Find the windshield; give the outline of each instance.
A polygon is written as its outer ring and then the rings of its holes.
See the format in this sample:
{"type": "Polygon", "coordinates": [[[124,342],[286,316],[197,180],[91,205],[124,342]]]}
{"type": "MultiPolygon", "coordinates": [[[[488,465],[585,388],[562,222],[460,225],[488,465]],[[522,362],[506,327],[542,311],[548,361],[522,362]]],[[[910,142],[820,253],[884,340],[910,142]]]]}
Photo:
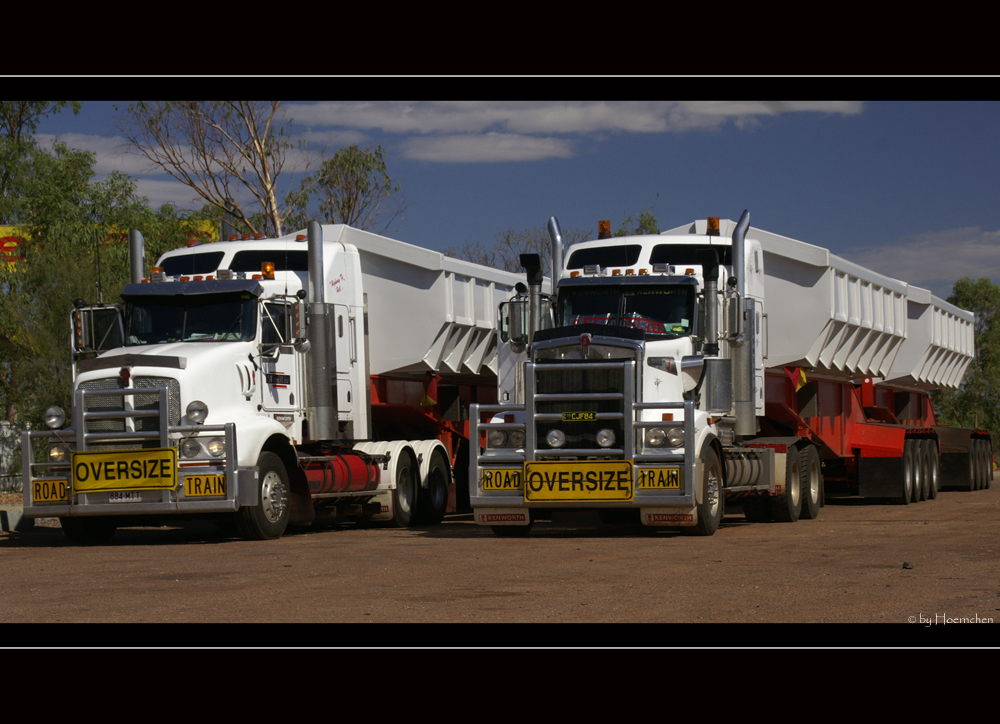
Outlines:
{"type": "Polygon", "coordinates": [[[647,336],[672,338],[692,334],[694,307],[694,286],[632,285],[624,287],[603,286],[564,288],[560,294],[562,326],[584,324],[603,324],[627,327],[642,330],[647,336]]]}
{"type": "Polygon", "coordinates": [[[212,342],[245,341],[254,339],[256,334],[256,296],[245,292],[228,294],[191,295],[172,297],[153,297],[126,302],[126,346],[179,342],[212,342]]]}

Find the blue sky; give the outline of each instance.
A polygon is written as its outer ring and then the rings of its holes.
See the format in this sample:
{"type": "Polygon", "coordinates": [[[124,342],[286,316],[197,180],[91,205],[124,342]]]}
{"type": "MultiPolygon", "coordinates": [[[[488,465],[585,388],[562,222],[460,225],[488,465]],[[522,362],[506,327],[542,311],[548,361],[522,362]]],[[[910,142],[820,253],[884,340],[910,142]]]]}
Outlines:
{"type": "MultiPolygon", "coordinates": [[[[501,230],[541,227],[555,214],[563,227],[595,231],[599,219],[610,219],[614,228],[627,216],[651,209],[662,230],[712,215],[735,219],[747,207],[753,226],[828,248],[846,258],[946,297],[957,278],[987,276],[1000,283],[1000,102],[757,102],[753,101],[557,102],[286,102],[283,107],[310,146],[382,145],[391,175],[400,182],[410,207],[385,235],[432,249],[460,248],[466,242],[490,243],[501,230]]],[[[47,145],[56,134],[69,145],[96,152],[98,177],[116,168],[137,178],[139,191],[155,205],[173,201],[180,209],[200,207],[188,188],[152,171],[143,157],[123,152],[124,141],[116,131],[114,102],[85,102],[79,116],[66,113],[45,120],[38,129],[38,140],[47,145]]]]}

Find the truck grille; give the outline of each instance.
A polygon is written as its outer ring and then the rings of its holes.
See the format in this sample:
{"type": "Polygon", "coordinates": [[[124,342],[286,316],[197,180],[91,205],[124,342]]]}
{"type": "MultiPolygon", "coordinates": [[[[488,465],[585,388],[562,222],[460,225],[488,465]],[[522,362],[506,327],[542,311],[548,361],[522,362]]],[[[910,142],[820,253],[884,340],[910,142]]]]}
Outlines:
{"type": "Polygon", "coordinates": [[[545,360],[527,364],[525,370],[525,400],[529,421],[526,454],[537,459],[601,458],[610,459],[632,458],[632,431],[627,422],[633,419],[636,362],[633,358],[620,358],[589,361],[545,360]],[[551,447],[545,438],[555,428],[565,435],[565,443],[557,448],[551,447]],[[597,443],[597,434],[602,428],[614,432],[614,441],[606,448],[597,443]]]}
{"type": "MultiPolygon", "coordinates": [[[[161,377],[136,377],[131,380],[135,389],[149,389],[161,387],[168,387],[168,420],[171,425],[177,425],[180,420],[180,404],[179,383],[176,379],[161,377]]],[[[124,396],[107,396],[89,397],[85,395],[86,412],[124,411],[124,396]]],[[[87,421],[87,432],[125,432],[125,418],[87,421]]],[[[80,383],[79,388],[86,390],[107,390],[120,388],[120,377],[111,377],[80,383]]],[[[149,410],[157,408],[158,394],[134,395],[136,410],[149,410]]],[[[159,431],[159,420],[155,418],[140,418],[135,420],[136,431],[159,431]]]]}

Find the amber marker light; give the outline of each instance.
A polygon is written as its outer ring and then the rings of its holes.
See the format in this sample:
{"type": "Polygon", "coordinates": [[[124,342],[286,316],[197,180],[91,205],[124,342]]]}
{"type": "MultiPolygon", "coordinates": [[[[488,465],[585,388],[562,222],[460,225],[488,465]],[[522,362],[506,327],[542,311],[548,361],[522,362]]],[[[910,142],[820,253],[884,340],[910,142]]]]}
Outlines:
{"type": "Polygon", "coordinates": [[[274,279],[275,267],[274,262],[267,261],[269,262],[263,262],[261,268],[261,273],[264,279],[274,279]]]}

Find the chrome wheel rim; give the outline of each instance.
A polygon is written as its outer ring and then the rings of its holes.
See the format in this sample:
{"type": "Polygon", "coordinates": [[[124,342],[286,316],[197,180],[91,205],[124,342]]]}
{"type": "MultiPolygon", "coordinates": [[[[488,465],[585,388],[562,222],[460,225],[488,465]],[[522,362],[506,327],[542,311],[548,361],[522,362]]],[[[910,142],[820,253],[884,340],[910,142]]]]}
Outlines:
{"type": "Polygon", "coordinates": [[[270,523],[276,523],[281,519],[288,505],[288,491],[279,474],[273,470],[266,474],[262,483],[261,496],[261,505],[264,516],[270,523]]]}

